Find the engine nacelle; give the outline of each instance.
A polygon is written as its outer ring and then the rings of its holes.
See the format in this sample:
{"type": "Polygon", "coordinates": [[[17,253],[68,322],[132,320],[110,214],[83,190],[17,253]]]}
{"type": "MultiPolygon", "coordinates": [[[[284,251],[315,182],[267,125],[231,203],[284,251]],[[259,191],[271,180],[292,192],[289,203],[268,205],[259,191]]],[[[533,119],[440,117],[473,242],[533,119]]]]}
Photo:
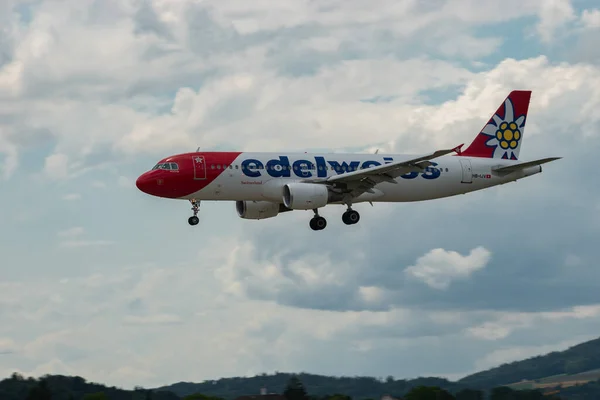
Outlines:
{"type": "Polygon", "coordinates": [[[325,185],[309,183],[289,183],[284,186],[283,202],[286,207],[292,209],[299,209],[306,210],[320,208],[328,204],[329,196],[329,190],[325,185]]]}
{"type": "Polygon", "coordinates": [[[269,218],[277,216],[279,212],[280,208],[280,204],[267,201],[236,201],[236,209],[239,217],[246,219],[252,219],[256,220],[269,218]]]}

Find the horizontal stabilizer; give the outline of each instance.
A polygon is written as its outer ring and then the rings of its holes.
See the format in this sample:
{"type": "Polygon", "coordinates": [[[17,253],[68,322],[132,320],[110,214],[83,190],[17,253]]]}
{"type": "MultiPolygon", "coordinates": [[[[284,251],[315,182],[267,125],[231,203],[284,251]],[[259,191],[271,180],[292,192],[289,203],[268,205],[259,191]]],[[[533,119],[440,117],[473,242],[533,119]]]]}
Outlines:
{"type": "Polygon", "coordinates": [[[561,157],[549,157],[551,158],[546,158],[517,164],[499,167],[494,168],[491,170],[502,176],[527,168],[544,164],[553,161],[563,158],[561,157]]]}

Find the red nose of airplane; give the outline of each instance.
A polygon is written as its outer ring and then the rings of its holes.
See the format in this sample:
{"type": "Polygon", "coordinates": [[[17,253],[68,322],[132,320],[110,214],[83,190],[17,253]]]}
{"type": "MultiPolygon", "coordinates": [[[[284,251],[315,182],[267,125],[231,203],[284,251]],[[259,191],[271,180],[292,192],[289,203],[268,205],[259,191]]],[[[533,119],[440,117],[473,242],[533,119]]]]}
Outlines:
{"type": "Polygon", "coordinates": [[[145,173],[138,177],[136,181],[136,187],[141,191],[147,194],[153,194],[151,193],[150,192],[153,181],[148,177],[147,173],[145,173]]]}

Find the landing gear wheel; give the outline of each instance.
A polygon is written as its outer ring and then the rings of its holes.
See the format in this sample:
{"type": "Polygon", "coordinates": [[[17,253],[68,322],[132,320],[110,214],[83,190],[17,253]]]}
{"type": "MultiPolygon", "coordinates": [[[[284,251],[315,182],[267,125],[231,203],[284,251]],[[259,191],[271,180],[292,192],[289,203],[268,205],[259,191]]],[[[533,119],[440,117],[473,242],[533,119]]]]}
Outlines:
{"type": "Polygon", "coordinates": [[[193,226],[197,225],[199,223],[199,219],[197,216],[199,209],[200,202],[196,200],[190,200],[190,201],[192,205],[193,216],[188,219],[188,223],[193,226]]]}
{"type": "Polygon", "coordinates": [[[309,224],[311,228],[312,229],[316,231],[325,229],[327,223],[326,219],[320,216],[316,216],[311,219],[309,224]]]}
{"type": "Polygon", "coordinates": [[[360,215],[357,211],[353,210],[347,210],[342,216],[342,218],[343,222],[347,225],[352,225],[358,223],[360,219],[360,215]]]}

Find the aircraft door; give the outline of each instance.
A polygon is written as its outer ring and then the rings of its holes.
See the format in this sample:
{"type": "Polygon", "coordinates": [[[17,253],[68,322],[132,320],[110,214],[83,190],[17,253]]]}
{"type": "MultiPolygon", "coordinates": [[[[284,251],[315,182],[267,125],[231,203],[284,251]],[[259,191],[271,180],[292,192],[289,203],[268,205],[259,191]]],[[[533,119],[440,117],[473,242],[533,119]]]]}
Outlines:
{"type": "Polygon", "coordinates": [[[459,159],[462,169],[462,178],[461,183],[472,183],[472,168],[470,160],[466,159],[459,159]]]}
{"type": "Polygon", "coordinates": [[[199,180],[206,179],[206,164],[204,156],[193,156],[192,161],[193,161],[194,169],[194,178],[195,180],[199,180]]]}

